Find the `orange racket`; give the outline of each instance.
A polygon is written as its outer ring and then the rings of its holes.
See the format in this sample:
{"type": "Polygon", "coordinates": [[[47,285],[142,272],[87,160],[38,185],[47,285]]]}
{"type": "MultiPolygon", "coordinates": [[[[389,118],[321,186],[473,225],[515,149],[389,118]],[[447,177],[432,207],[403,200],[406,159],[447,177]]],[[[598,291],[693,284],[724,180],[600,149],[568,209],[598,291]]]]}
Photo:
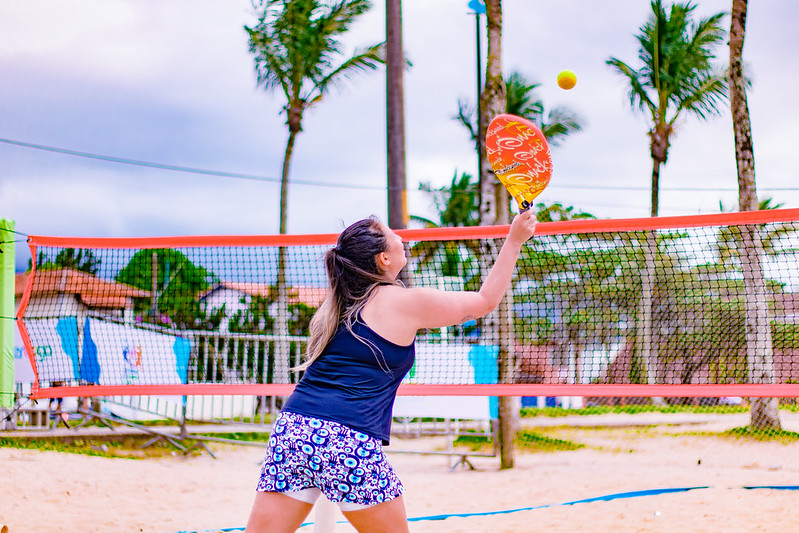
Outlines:
{"type": "Polygon", "coordinates": [[[541,130],[529,120],[511,114],[499,114],[491,121],[486,134],[486,151],[489,162],[496,176],[517,202],[521,211],[529,209],[533,201],[545,188],[549,183],[553,168],[549,147],[541,130]]]}

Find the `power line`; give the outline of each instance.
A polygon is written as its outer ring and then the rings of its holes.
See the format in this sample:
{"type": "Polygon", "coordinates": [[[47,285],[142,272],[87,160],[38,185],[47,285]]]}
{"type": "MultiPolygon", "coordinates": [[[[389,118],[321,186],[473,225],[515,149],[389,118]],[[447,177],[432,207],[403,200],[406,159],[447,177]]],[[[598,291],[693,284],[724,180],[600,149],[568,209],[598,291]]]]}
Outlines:
{"type": "MultiPolygon", "coordinates": [[[[79,151],[4,138],[0,138],[0,142],[11,145],[66,155],[123,164],[173,171],[229,178],[280,183],[280,178],[224,171],[213,170],[159,163],[79,151]]],[[[548,189],[618,190],[647,192],[651,190],[647,187],[621,186],[586,184],[564,184],[552,183],[548,189]]],[[[387,190],[384,186],[357,185],[351,184],[297,180],[292,180],[290,183],[311,186],[356,189],[371,190],[387,190]]],[[[736,192],[738,188],[686,187],[667,187],[659,190],[663,192],[736,192]]],[[[758,187],[759,191],[773,191],[778,192],[799,191],[799,187],[758,187]]]]}
{"type": "MultiPolygon", "coordinates": [[[[205,169],[158,163],[79,151],[43,145],[8,139],[0,138],[0,142],[17,146],[67,155],[110,162],[151,168],[221,177],[280,183],[280,178],[205,169]]],[[[343,188],[384,190],[385,187],[316,182],[297,180],[291,180],[295,184],[343,188]]]]}
{"type": "MultiPolygon", "coordinates": [[[[648,193],[651,189],[647,187],[612,186],[604,185],[592,185],[574,184],[570,185],[554,184],[550,184],[547,188],[572,189],[587,189],[610,190],[644,191],[648,193]]],[[[737,192],[739,188],[729,188],[721,187],[717,188],[707,187],[662,187],[658,189],[662,192],[672,191],[677,192],[687,191],[692,192],[737,192]]],[[[758,187],[758,191],[799,191],[799,187],[765,188],[758,187]]]]}

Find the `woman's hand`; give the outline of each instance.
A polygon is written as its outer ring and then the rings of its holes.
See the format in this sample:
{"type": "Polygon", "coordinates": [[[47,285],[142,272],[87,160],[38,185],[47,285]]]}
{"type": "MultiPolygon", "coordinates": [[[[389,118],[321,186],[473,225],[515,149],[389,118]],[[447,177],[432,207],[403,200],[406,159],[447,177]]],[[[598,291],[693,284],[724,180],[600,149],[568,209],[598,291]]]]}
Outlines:
{"type": "Polygon", "coordinates": [[[537,220],[536,219],[532,211],[528,209],[515,216],[511,224],[507,239],[515,244],[521,245],[533,236],[537,220]]]}

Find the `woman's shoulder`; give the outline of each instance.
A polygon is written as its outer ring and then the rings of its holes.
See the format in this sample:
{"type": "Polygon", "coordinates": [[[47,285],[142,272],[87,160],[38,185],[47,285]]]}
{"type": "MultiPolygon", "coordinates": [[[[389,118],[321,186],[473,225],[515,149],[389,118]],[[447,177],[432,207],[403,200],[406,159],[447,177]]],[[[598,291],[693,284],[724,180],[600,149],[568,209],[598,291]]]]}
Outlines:
{"type": "Polygon", "coordinates": [[[385,284],[379,286],[375,292],[374,299],[408,300],[412,300],[420,295],[432,291],[436,292],[434,289],[419,287],[409,287],[399,284],[385,284]]]}
{"type": "Polygon", "coordinates": [[[411,299],[407,297],[412,290],[398,285],[381,285],[374,293],[362,310],[361,316],[367,326],[380,336],[396,344],[405,346],[412,343],[417,330],[411,299]]]}
{"type": "Polygon", "coordinates": [[[368,304],[374,304],[374,306],[395,312],[403,312],[411,315],[416,314],[420,305],[424,305],[434,301],[436,297],[440,292],[435,289],[422,287],[409,287],[393,285],[384,285],[378,288],[368,304]]]}
{"type": "Polygon", "coordinates": [[[404,309],[407,313],[407,307],[412,303],[412,298],[409,297],[412,290],[401,285],[388,284],[377,287],[362,309],[362,314],[366,318],[378,318],[389,316],[396,319],[396,313],[404,309]]]}
{"type": "Polygon", "coordinates": [[[371,298],[369,299],[369,303],[381,303],[389,301],[395,301],[404,297],[407,293],[408,289],[402,285],[390,284],[382,284],[376,288],[371,298]]]}

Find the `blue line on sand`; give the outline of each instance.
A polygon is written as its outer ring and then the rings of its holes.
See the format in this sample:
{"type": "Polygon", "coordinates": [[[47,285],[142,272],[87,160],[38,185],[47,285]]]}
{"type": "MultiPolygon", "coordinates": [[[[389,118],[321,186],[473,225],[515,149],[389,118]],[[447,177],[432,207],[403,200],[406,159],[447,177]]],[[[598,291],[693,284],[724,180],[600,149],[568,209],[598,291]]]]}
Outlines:
{"type": "Polygon", "coordinates": [[[765,485],[761,486],[744,486],[741,488],[748,489],[765,489],[786,490],[799,490],[799,485],[771,486],[773,485],[765,485]]]}
{"type": "MultiPolygon", "coordinates": [[[[408,518],[408,522],[421,521],[436,521],[455,517],[459,518],[505,514],[560,506],[564,506],[601,501],[606,501],[681,492],[685,492],[693,490],[712,488],[709,486],[696,486],[692,487],[654,489],[617,493],[590,498],[558,503],[506,510],[487,512],[444,514],[408,518]]],[[[739,488],[748,489],[799,490],[799,485],[764,485],[760,486],[744,486],[739,488]]],[[[193,531],[181,531],[175,533],[217,533],[237,531],[244,531],[246,528],[226,528],[220,529],[193,531]]],[[[300,527],[311,525],[314,522],[305,522],[300,527]]],[[[346,521],[340,521],[339,523],[346,523],[346,521]]]]}
{"type": "Polygon", "coordinates": [[[443,520],[452,517],[463,517],[484,516],[504,514],[559,506],[563,506],[600,501],[608,501],[612,500],[654,495],[677,492],[684,492],[697,489],[710,488],[706,486],[695,487],[656,489],[618,493],[585,499],[577,500],[566,502],[529,507],[508,510],[476,513],[465,513],[447,514],[408,518],[408,521],[437,520],[443,520]]]}

